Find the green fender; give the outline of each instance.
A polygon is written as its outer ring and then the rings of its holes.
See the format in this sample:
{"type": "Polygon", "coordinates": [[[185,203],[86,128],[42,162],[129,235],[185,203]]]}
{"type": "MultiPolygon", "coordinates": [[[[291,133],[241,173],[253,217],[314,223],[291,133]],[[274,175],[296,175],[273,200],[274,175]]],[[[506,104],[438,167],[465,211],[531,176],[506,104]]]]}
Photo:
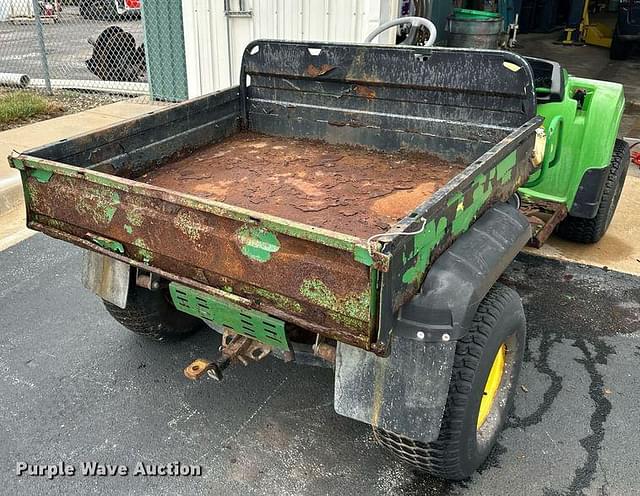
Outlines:
{"type": "MultiPolygon", "coordinates": [[[[595,169],[604,170],[609,164],[625,104],[622,84],[581,78],[570,76],[565,73],[565,93],[562,101],[538,105],[538,114],[544,118],[544,125],[548,140],[541,169],[532,175],[526,185],[519,190],[525,197],[562,203],[571,211],[580,185],[586,172],[595,169]],[[578,108],[578,102],[572,98],[578,88],[585,90],[586,94],[582,108],[578,108]]],[[[594,174],[605,178],[605,174],[594,174]]],[[[592,171],[586,175],[595,176],[592,171]]]]}

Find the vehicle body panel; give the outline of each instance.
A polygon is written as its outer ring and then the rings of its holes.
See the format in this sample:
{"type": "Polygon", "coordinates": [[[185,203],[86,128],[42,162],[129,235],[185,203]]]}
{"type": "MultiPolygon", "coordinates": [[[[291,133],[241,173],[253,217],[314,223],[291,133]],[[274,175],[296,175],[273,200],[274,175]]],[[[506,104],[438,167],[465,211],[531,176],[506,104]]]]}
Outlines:
{"type": "Polygon", "coordinates": [[[565,89],[562,101],[540,104],[537,108],[538,115],[543,116],[548,145],[547,152],[555,155],[545,172],[536,172],[532,175],[528,184],[520,190],[525,196],[537,199],[565,204],[572,214],[576,213],[576,208],[572,211],[576,195],[580,189],[588,184],[583,178],[592,174],[593,169],[605,170],[609,165],[625,103],[622,84],[579,78],[565,74],[565,89]],[[586,90],[586,95],[582,107],[574,97],[577,90],[586,90]],[[549,146],[551,142],[557,143],[557,148],[553,149],[549,146]]]}

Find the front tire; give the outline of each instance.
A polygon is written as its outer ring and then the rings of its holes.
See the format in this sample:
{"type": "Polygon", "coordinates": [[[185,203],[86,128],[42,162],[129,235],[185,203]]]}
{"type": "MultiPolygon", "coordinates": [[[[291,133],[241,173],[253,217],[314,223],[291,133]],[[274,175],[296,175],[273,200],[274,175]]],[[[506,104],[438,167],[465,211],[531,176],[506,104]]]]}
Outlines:
{"type": "Polygon", "coordinates": [[[520,298],[514,290],[496,283],[481,303],[475,315],[471,329],[457,344],[448,397],[438,439],[433,442],[425,444],[388,431],[374,429],[375,437],[379,443],[397,457],[418,469],[444,479],[461,480],[468,478],[485,460],[491,451],[511,409],[523,357],[526,335],[525,316],[520,298]],[[487,394],[493,394],[489,406],[483,399],[487,394]],[[496,374],[496,363],[500,363],[503,358],[500,374],[496,374]]]}
{"type": "Polygon", "coordinates": [[[592,244],[598,242],[605,234],[610,224],[616,209],[624,184],[630,160],[630,151],[629,146],[624,140],[616,139],[606,181],[601,200],[596,216],[590,220],[569,215],[557,226],[557,234],[566,240],[586,244],[592,244]]]}
{"type": "Polygon", "coordinates": [[[203,322],[199,319],[179,311],[172,304],[168,291],[164,289],[153,291],[132,284],[129,289],[126,307],[123,309],[107,301],[103,300],[106,309],[112,317],[129,330],[137,334],[156,341],[174,341],[185,338],[203,327],[203,322]]]}

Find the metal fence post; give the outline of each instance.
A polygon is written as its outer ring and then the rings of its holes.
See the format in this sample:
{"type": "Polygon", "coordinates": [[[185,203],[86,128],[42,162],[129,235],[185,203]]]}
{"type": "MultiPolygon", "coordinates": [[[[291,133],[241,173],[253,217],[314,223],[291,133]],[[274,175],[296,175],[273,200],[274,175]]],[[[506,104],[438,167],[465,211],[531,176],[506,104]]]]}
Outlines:
{"type": "Polygon", "coordinates": [[[37,37],[41,56],[42,68],[44,73],[44,77],[46,93],[50,95],[52,94],[51,82],[47,57],[45,46],[42,22],[40,15],[40,7],[37,0],[32,0],[32,4],[34,13],[36,33],[37,37]]]}

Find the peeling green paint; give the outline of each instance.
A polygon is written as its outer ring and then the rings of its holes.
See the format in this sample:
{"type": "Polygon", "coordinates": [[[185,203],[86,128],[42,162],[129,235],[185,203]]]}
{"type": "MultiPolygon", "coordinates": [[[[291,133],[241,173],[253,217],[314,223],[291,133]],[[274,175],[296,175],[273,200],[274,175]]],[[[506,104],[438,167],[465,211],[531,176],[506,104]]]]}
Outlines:
{"type": "MultiPolygon", "coordinates": [[[[451,236],[457,236],[467,231],[489,199],[493,192],[493,182],[496,178],[502,184],[507,184],[511,179],[513,169],[517,163],[516,152],[512,152],[494,168],[487,173],[477,176],[471,186],[471,198],[458,191],[447,201],[447,206],[456,208],[455,216],[451,225],[451,236]]],[[[402,275],[402,281],[406,284],[412,284],[419,283],[424,275],[428,266],[433,249],[445,238],[448,224],[446,217],[441,217],[437,223],[433,220],[426,225],[422,233],[415,235],[414,240],[414,249],[408,253],[402,253],[403,261],[405,265],[415,258],[415,263],[402,275]]]]}
{"type": "Polygon", "coordinates": [[[369,319],[370,297],[370,293],[368,289],[367,290],[359,294],[347,298],[344,303],[343,307],[347,315],[356,319],[366,321],[369,319]]]}
{"type": "MultiPolygon", "coordinates": [[[[307,225],[282,219],[212,200],[190,198],[182,195],[177,195],[175,201],[179,205],[242,222],[251,222],[253,218],[257,217],[261,218],[261,227],[270,231],[310,241],[340,250],[351,252],[356,260],[367,265],[369,261],[361,240],[353,236],[318,228],[309,229],[307,225]]],[[[36,157],[21,155],[20,158],[12,158],[12,165],[26,173],[31,169],[41,169],[76,180],[80,180],[95,184],[97,188],[128,192],[142,196],[157,198],[156,194],[145,184],[131,184],[123,182],[122,178],[86,169],[80,172],[75,167],[36,157]]],[[[129,204],[125,210],[127,221],[131,226],[142,226],[143,218],[140,212],[142,208],[129,204]]],[[[23,177],[23,184],[27,181],[23,177]]]]}
{"type": "Polygon", "coordinates": [[[226,285],[222,287],[222,290],[228,293],[233,293],[233,288],[230,286],[226,285]]]}
{"type": "Polygon", "coordinates": [[[123,244],[117,241],[106,238],[99,236],[92,236],[92,240],[97,244],[102,247],[115,252],[123,254],[125,252],[123,244]]]}
{"type": "Polygon", "coordinates": [[[18,158],[13,156],[9,156],[8,159],[9,157],[10,166],[18,170],[23,170],[25,169],[25,165],[24,161],[18,158]]]}
{"type": "Polygon", "coordinates": [[[40,198],[39,197],[39,193],[37,190],[30,187],[26,181],[23,185],[24,185],[23,190],[25,194],[25,203],[33,207],[38,210],[41,210],[41,207],[39,203],[40,198]]]}
{"type": "Polygon", "coordinates": [[[497,165],[495,170],[497,171],[497,177],[501,184],[505,185],[511,180],[512,176],[512,172],[517,162],[516,151],[515,151],[510,154],[497,165]]]}
{"type": "Polygon", "coordinates": [[[45,183],[49,182],[49,181],[53,175],[53,172],[48,170],[38,169],[32,169],[30,175],[33,177],[39,182],[41,183],[45,183]]]}
{"type": "Polygon", "coordinates": [[[302,313],[303,309],[301,305],[296,301],[286,296],[273,292],[267,290],[262,288],[256,288],[255,292],[258,295],[273,302],[277,307],[283,310],[298,313],[302,313]]]}
{"type": "Polygon", "coordinates": [[[241,250],[244,255],[252,260],[264,263],[271,259],[272,253],[277,252],[280,248],[280,243],[275,234],[261,227],[243,225],[236,233],[238,239],[241,245],[241,250]]]}
{"type": "Polygon", "coordinates": [[[473,189],[472,198],[472,203],[464,206],[464,202],[460,203],[454,220],[452,224],[452,234],[456,236],[466,231],[475,219],[480,209],[484,206],[491,195],[493,190],[492,184],[492,180],[495,176],[497,170],[493,169],[489,174],[484,174],[477,177],[472,184],[473,189]]]}
{"type": "Polygon", "coordinates": [[[128,234],[132,234],[133,232],[133,228],[132,226],[128,224],[124,224],[124,229],[128,234]]]}
{"type": "Polygon", "coordinates": [[[178,213],[174,219],[174,225],[182,232],[193,241],[199,241],[203,227],[201,226],[193,212],[183,210],[178,213]]]}
{"type": "Polygon", "coordinates": [[[56,219],[50,218],[44,218],[46,219],[44,222],[51,227],[61,230],[65,228],[65,223],[56,219]]]}
{"type": "Polygon", "coordinates": [[[148,248],[145,242],[142,238],[136,238],[133,243],[138,249],[137,253],[139,258],[145,263],[150,263],[153,259],[153,254],[148,248]]]}
{"type": "Polygon", "coordinates": [[[323,307],[331,309],[335,309],[337,302],[337,298],[333,293],[324,283],[324,282],[318,279],[307,279],[302,284],[300,288],[300,293],[309,301],[323,307]]]}
{"type": "Polygon", "coordinates": [[[83,215],[89,215],[96,224],[102,225],[111,223],[120,202],[120,197],[118,192],[98,187],[93,188],[85,188],[80,190],[81,194],[76,204],[76,210],[83,215]]]}
{"type": "Polygon", "coordinates": [[[357,327],[358,321],[369,321],[370,315],[370,310],[371,296],[369,288],[359,294],[351,295],[345,298],[338,298],[325,283],[318,279],[307,279],[302,284],[300,288],[300,293],[309,301],[319,306],[331,310],[330,314],[332,318],[348,327],[357,327]]]}
{"type": "Polygon", "coordinates": [[[359,246],[354,247],[354,259],[359,262],[367,266],[373,265],[373,260],[367,248],[359,246]]]}
{"type": "Polygon", "coordinates": [[[432,251],[435,247],[445,236],[448,223],[446,217],[441,217],[438,221],[434,220],[428,222],[422,232],[414,236],[414,248],[408,259],[416,258],[414,265],[407,270],[402,276],[402,280],[405,284],[414,283],[419,283],[423,276],[429,263],[432,251]]]}
{"type": "Polygon", "coordinates": [[[453,194],[451,198],[449,198],[447,202],[447,206],[450,206],[454,204],[459,203],[458,204],[464,200],[464,196],[461,192],[457,192],[453,194]]]}
{"type": "MultiPolygon", "coordinates": [[[[97,174],[87,174],[86,176],[88,180],[96,184],[107,187],[112,188],[115,182],[108,175],[107,177],[97,174]]],[[[129,187],[127,184],[120,182],[117,189],[127,192],[129,191],[129,187]]]]}
{"type": "Polygon", "coordinates": [[[140,212],[134,207],[132,207],[126,210],[126,217],[130,225],[138,227],[142,226],[143,222],[142,216],[140,212]]]}

